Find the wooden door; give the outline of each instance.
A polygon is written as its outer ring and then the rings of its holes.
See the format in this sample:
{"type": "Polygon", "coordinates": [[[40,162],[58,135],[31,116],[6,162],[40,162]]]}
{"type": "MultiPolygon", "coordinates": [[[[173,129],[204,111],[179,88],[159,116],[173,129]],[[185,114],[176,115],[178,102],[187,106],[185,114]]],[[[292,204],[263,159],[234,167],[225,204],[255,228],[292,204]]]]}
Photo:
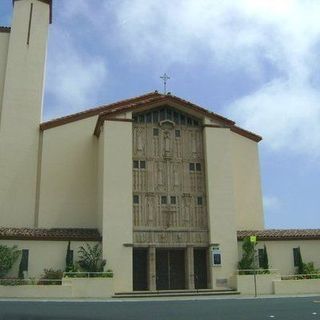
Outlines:
{"type": "Polygon", "coordinates": [[[156,282],[157,290],[172,290],[185,289],[185,254],[184,250],[166,250],[158,249],[156,252],[156,276],[157,274],[156,282]]]}
{"type": "Polygon", "coordinates": [[[207,249],[204,249],[200,248],[202,249],[194,249],[194,276],[195,288],[198,289],[206,289],[207,287],[207,267],[208,269],[207,260],[207,249]]]}
{"type": "Polygon", "coordinates": [[[133,249],[133,290],[138,291],[148,290],[148,253],[147,249],[133,249]]]}

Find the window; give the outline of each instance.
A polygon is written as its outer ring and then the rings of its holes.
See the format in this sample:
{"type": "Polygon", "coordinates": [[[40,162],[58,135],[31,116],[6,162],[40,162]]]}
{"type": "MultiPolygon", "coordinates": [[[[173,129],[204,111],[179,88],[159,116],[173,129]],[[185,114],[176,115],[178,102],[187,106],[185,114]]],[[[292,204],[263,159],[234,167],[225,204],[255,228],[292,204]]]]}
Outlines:
{"type": "Polygon", "coordinates": [[[133,195],[133,204],[139,204],[139,196],[137,195],[133,195]]]}
{"type": "Polygon", "coordinates": [[[153,128],[153,136],[159,136],[159,129],[157,128],[153,128]]]}
{"type": "Polygon", "coordinates": [[[140,162],[140,169],[145,169],[146,167],[146,162],[142,160],[140,162]]]}
{"type": "Polygon", "coordinates": [[[136,169],[145,169],[146,167],[146,161],[144,160],[133,160],[133,168],[136,169]]]}
{"type": "Polygon", "coordinates": [[[146,121],[147,123],[151,123],[152,121],[152,114],[150,113],[149,112],[146,116],[146,121]]]}
{"type": "Polygon", "coordinates": [[[177,125],[178,124],[180,123],[179,119],[180,121],[179,114],[176,112],[174,112],[174,121],[177,125]]]}
{"type": "Polygon", "coordinates": [[[165,109],[161,109],[160,112],[160,121],[165,120],[165,109]]]}
{"type": "Polygon", "coordinates": [[[181,137],[181,133],[180,130],[175,130],[175,137],[181,137]]]}
{"type": "Polygon", "coordinates": [[[197,197],[197,203],[198,205],[202,205],[203,203],[203,198],[201,197],[197,197]]]}
{"type": "Polygon", "coordinates": [[[260,268],[264,267],[264,249],[258,249],[258,260],[259,266],[260,268]]]}
{"type": "Polygon", "coordinates": [[[189,166],[189,170],[192,171],[196,171],[200,172],[201,170],[201,163],[190,163],[189,166]]]}
{"type": "Polygon", "coordinates": [[[161,204],[167,204],[167,197],[165,196],[161,196],[161,204]]]}
{"type": "Polygon", "coordinates": [[[187,118],[187,123],[188,125],[192,125],[193,122],[191,118],[187,118]]]}
{"type": "Polygon", "coordinates": [[[145,122],[145,118],[144,115],[139,115],[139,121],[140,123],[144,123],[145,122]]]}
{"type": "Polygon", "coordinates": [[[139,167],[139,161],[138,160],[134,160],[133,163],[133,167],[134,169],[138,169],[139,167]]]}
{"type": "Polygon", "coordinates": [[[153,114],[153,123],[158,123],[159,121],[159,115],[158,111],[154,111],[153,114]]]}
{"type": "Polygon", "coordinates": [[[181,124],[185,125],[184,124],[186,123],[186,119],[184,115],[181,115],[180,120],[181,120],[181,124]]]}
{"type": "Polygon", "coordinates": [[[170,199],[170,203],[175,205],[176,203],[176,196],[171,196],[170,199]]]}
{"type": "Polygon", "coordinates": [[[298,248],[293,248],[293,252],[294,266],[297,267],[300,265],[301,261],[301,256],[300,247],[296,247],[298,248]]]}

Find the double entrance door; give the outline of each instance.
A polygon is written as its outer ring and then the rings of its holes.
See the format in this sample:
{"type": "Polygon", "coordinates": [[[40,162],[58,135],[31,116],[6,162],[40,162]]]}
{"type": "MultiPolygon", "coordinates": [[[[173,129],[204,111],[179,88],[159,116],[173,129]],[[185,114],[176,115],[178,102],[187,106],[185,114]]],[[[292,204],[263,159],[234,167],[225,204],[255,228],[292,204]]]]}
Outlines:
{"type": "MultiPolygon", "coordinates": [[[[133,290],[149,290],[150,286],[149,279],[154,279],[155,276],[155,286],[156,290],[178,290],[190,288],[190,284],[188,284],[188,280],[192,274],[187,274],[191,266],[187,266],[187,253],[186,249],[165,249],[159,248],[155,250],[155,261],[149,260],[149,253],[147,248],[133,248],[133,290]],[[153,263],[154,268],[150,268],[151,263],[153,263]],[[150,271],[155,269],[155,274],[150,271]]],[[[194,248],[193,251],[193,262],[194,284],[195,289],[202,289],[207,288],[207,251],[205,248],[201,249],[194,248]]],[[[192,263],[190,258],[188,263],[192,263]]]]}
{"type": "Polygon", "coordinates": [[[181,249],[173,249],[169,250],[161,249],[156,249],[156,286],[157,290],[172,290],[185,289],[185,255],[185,250],[181,249]]]}

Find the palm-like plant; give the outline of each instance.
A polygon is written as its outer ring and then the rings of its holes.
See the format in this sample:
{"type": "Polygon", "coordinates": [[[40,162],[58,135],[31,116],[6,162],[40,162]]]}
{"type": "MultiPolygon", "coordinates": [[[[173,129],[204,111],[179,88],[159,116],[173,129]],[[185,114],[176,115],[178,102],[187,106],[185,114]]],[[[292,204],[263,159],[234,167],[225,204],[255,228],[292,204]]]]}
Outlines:
{"type": "Polygon", "coordinates": [[[86,242],[85,247],[81,246],[78,251],[79,258],[78,263],[81,268],[82,269],[87,272],[102,272],[104,267],[106,263],[106,261],[102,259],[102,249],[99,243],[92,246],[87,243],[86,242]]]}

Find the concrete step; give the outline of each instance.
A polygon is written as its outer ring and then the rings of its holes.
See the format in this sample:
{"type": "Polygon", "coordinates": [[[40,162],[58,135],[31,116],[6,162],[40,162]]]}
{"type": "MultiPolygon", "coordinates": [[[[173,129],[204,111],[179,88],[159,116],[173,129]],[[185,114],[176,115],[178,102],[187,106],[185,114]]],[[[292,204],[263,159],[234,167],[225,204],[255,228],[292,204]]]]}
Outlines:
{"type": "Polygon", "coordinates": [[[222,290],[202,289],[197,290],[170,290],[148,291],[143,291],[121,292],[116,292],[111,298],[138,298],[159,297],[168,297],[197,296],[201,296],[224,295],[236,295],[241,293],[239,291],[228,289],[222,290]]]}

